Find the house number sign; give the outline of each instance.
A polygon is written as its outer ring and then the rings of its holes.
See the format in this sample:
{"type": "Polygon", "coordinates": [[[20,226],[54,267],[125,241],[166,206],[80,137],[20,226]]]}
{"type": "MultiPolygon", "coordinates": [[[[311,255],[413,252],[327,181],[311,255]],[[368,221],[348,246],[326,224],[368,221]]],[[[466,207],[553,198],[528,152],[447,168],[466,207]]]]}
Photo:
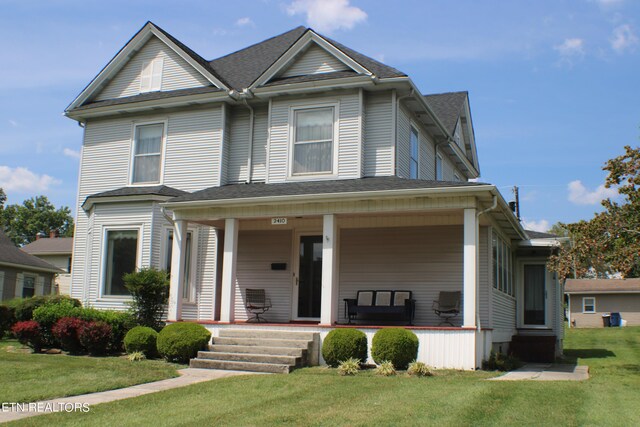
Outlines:
{"type": "Polygon", "coordinates": [[[287,223],[287,218],[271,218],[271,224],[274,225],[286,225],[287,223]]]}

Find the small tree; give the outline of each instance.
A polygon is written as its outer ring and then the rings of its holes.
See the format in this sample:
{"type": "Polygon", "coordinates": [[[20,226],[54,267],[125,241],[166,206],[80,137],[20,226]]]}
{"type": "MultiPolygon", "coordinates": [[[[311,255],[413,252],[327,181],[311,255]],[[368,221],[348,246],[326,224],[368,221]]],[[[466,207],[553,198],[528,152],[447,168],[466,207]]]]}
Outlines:
{"type": "Polygon", "coordinates": [[[131,305],[132,310],[137,321],[140,325],[150,327],[159,331],[164,325],[162,320],[168,299],[169,285],[168,272],[151,268],[144,268],[144,269],[124,275],[124,279],[125,285],[131,294],[133,298],[131,305]]]}

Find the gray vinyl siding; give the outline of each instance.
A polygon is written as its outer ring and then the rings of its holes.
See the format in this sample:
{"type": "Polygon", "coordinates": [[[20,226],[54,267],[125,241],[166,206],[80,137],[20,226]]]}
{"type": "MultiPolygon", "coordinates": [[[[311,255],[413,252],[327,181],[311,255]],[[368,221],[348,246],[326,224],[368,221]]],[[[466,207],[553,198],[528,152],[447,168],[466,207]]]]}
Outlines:
{"type": "Polygon", "coordinates": [[[396,136],[397,140],[396,153],[396,175],[403,178],[410,178],[410,141],[411,123],[408,114],[402,105],[397,111],[397,131],[396,136]]]}
{"type": "Polygon", "coordinates": [[[230,162],[231,148],[230,150],[231,140],[231,134],[230,130],[232,121],[230,110],[226,104],[222,104],[221,109],[222,118],[221,125],[223,127],[222,134],[222,156],[220,167],[218,185],[226,185],[227,181],[230,162]]]}
{"type": "Polygon", "coordinates": [[[419,140],[420,144],[419,159],[419,178],[430,180],[435,179],[435,146],[433,142],[426,132],[424,127],[419,127],[419,140]]]}
{"type": "Polygon", "coordinates": [[[190,111],[171,114],[168,120],[168,131],[166,142],[163,184],[186,191],[193,191],[219,185],[219,179],[222,114],[220,108],[190,111]]]}
{"type": "Polygon", "coordinates": [[[380,94],[366,95],[365,100],[364,139],[363,143],[364,169],[364,176],[386,176],[393,175],[394,171],[393,158],[394,143],[393,138],[393,112],[392,97],[390,92],[380,94]]]}
{"type": "Polygon", "coordinates": [[[229,152],[227,168],[227,183],[238,183],[246,181],[247,177],[247,166],[249,146],[249,137],[250,111],[245,107],[229,108],[230,124],[229,130],[230,132],[230,143],[228,148],[229,152]]]}
{"type": "Polygon", "coordinates": [[[489,227],[480,226],[479,229],[479,255],[477,268],[478,278],[478,305],[480,324],[483,327],[489,327],[490,319],[489,309],[491,294],[491,284],[489,280],[490,262],[492,261],[489,256],[490,251],[489,249],[490,239],[488,238],[489,234],[489,227]]]}
{"type": "Polygon", "coordinates": [[[266,178],[267,147],[268,137],[268,110],[267,106],[254,107],[254,123],[253,146],[252,171],[252,181],[264,182],[266,178]]]}
{"type": "Polygon", "coordinates": [[[269,322],[288,322],[291,318],[291,300],[292,292],[291,257],[292,237],[290,229],[280,231],[240,231],[238,243],[237,284],[235,295],[235,320],[240,321],[245,320],[249,317],[245,307],[244,299],[247,288],[265,288],[266,296],[270,298],[273,306],[264,316],[269,322]],[[278,271],[272,270],[270,265],[275,262],[282,262],[287,263],[287,269],[278,271]]]}
{"type": "MultiPolygon", "coordinates": [[[[437,326],[440,322],[432,309],[432,301],[437,300],[440,291],[462,291],[463,273],[463,247],[462,243],[463,231],[462,226],[429,226],[427,227],[411,227],[360,229],[342,229],[340,233],[339,295],[338,299],[342,305],[343,298],[355,298],[358,290],[374,289],[411,290],[417,303],[415,324],[437,326]]],[[[340,321],[345,321],[343,307],[340,305],[339,316],[340,321]]],[[[462,313],[453,323],[459,325],[462,318],[462,313]]]]}
{"type": "Polygon", "coordinates": [[[504,293],[492,287],[491,293],[492,295],[492,318],[491,327],[494,329],[495,333],[505,333],[510,335],[515,332],[516,324],[516,302],[515,298],[504,293]]]}
{"type": "MultiPolygon", "coordinates": [[[[302,101],[281,100],[273,101],[271,112],[271,127],[269,147],[268,183],[282,182],[288,179],[289,171],[288,161],[290,142],[290,107],[312,107],[318,104],[329,103],[338,103],[338,141],[334,141],[334,150],[339,149],[338,164],[332,166],[338,178],[359,178],[361,173],[360,140],[361,121],[360,116],[360,99],[358,93],[350,93],[333,96],[306,98],[302,101]]],[[[308,177],[310,181],[318,177],[308,177]]]]}
{"type": "Polygon", "coordinates": [[[455,165],[451,160],[445,153],[440,153],[443,158],[443,181],[456,181],[454,174],[457,174],[462,180],[464,176],[461,172],[459,172],[455,165]]]}
{"type": "Polygon", "coordinates": [[[143,63],[151,60],[163,58],[163,67],[161,91],[167,91],[198,87],[211,86],[210,82],[183,59],[174,51],[157,38],[153,36],[138,53],[134,55],[96,97],[95,101],[138,95],[140,91],[140,79],[143,63]]]}
{"type": "Polygon", "coordinates": [[[318,45],[314,44],[296,58],[292,63],[284,72],[280,74],[280,77],[290,77],[333,72],[350,70],[350,68],[318,45]]]}

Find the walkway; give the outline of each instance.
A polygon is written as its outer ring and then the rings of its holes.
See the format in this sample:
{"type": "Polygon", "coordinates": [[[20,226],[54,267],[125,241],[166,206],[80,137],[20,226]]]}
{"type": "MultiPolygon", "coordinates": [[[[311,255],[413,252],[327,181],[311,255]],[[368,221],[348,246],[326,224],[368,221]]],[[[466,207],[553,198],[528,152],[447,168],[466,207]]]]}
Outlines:
{"type": "Polygon", "coordinates": [[[526,365],[514,371],[512,371],[498,377],[492,378],[489,380],[502,381],[532,380],[537,381],[581,381],[589,379],[589,370],[588,366],[580,366],[569,364],[526,364],[526,365]]]}
{"type": "MultiPolygon", "coordinates": [[[[134,397],[198,383],[231,376],[240,375],[255,374],[256,373],[241,371],[228,371],[209,369],[199,369],[187,368],[178,371],[179,377],[108,391],[42,401],[35,403],[41,408],[62,408],[66,403],[69,408],[71,404],[83,404],[94,405],[134,397]]],[[[56,412],[56,409],[45,411],[28,411],[22,412],[18,411],[4,412],[0,411],[0,423],[2,423],[48,413],[56,412]]]]}

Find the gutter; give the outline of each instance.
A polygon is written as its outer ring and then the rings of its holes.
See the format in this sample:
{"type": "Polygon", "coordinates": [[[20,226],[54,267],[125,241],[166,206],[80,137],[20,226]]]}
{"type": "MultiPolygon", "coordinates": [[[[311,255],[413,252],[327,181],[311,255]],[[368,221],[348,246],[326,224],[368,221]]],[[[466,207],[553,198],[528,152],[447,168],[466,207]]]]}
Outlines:
{"type": "Polygon", "coordinates": [[[25,270],[41,272],[46,272],[56,274],[65,274],[66,272],[60,269],[55,268],[49,269],[45,267],[38,267],[21,264],[10,263],[6,262],[0,262],[0,265],[13,268],[25,269],[25,270]]]}

